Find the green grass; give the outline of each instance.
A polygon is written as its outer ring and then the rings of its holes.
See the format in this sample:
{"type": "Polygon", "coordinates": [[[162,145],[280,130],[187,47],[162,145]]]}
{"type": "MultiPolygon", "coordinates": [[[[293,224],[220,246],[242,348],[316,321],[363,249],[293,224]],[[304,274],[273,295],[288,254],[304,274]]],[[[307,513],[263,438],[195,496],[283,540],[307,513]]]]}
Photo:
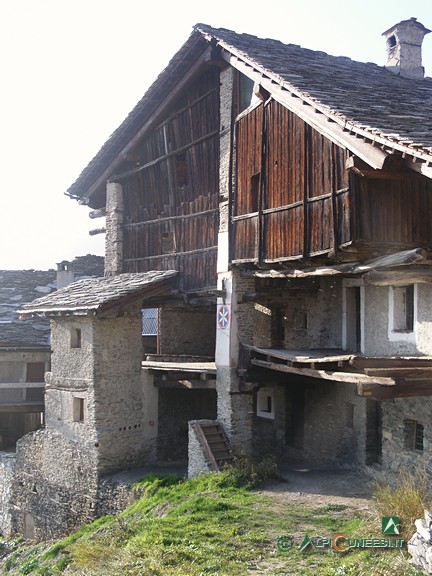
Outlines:
{"type": "Polygon", "coordinates": [[[10,576],[33,575],[46,576],[78,574],[84,576],[229,576],[256,574],[278,575],[369,576],[414,576],[417,572],[408,564],[405,553],[399,551],[371,550],[357,550],[342,554],[335,551],[312,549],[300,553],[299,545],[304,536],[326,536],[341,532],[353,537],[380,536],[380,518],[367,517],[344,506],[336,504],[309,506],[278,501],[277,506],[271,497],[259,495],[244,474],[229,470],[186,481],[176,476],[149,475],[135,484],[138,499],[124,512],[116,516],[104,517],[57,542],[18,547],[3,562],[2,573],[10,576]],[[281,535],[294,535],[296,545],[288,552],[280,551],[275,543],[281,535]]]}

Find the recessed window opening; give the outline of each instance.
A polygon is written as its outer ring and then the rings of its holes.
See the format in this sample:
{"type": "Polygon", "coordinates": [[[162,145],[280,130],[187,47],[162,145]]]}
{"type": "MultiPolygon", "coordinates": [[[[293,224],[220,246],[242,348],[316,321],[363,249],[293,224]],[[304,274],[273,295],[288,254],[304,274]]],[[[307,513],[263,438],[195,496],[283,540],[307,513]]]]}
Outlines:
{"type": "Polygon", "coordinates": [[[409,285],[407,286],[393,287],[393,332],[412,332],[414,328],[414,285],[409,285]]]}
{"type": "Polygon", "coordinates": [[[174,233],[170,231],[167,231],[162,233],[162,253],[165,254],[171,253],[175,251],[175,240],[174,233]]]}
{"type": "Polygon", "coordinates": [[[26,366],[26,382],[44,382],[45,366],[45,362],[28,362],[26,366]]]}
{"type": "Polygon", "coordinates": [[[80,328],[73,328],[71,332],[71,348],[81,348],[82,344],[82,333],[80,328]]]}
{"type": "Polygon", "coordinates": [[[77,397],[73,397],[73,421],[76,422],[84,422],[84,398],[77,397]]]}
{"type": "Polygon", "coordinates": [[[261,388],[257,393],[257,415],[265,418],[274,419],[274,390],[271,388],[261,388]]]}
{"type": "Polygon", "coordinates": [[[424,425],[414,420],[410,419],[404,419],[404,434],[405,448],[409,450],[424,451],[424,425]]]}
{"type": "Polygon", "coordinates": [[[251,176],[251,213],[258,212],[259,208],[259,200],[260,178],[260,172],[259,172],[251,176]]]}
{"type": "Polygon", "coordinates": [[[347,402],[345,404],[345,426],[352,429],[354,428],[354,413],[355,409],[354,404],[347,402]]]}
{"type": "Polygon", "coordinates": [[[396,46],[397,42],[396,36],[395,35],[391,35],[387,40],[387,44],[389,48],[393,48],[396,46]]]}
{"type": "Polygon", "coordinates": [[[188,174],[186,158],[186,154],[182,153],[175,156],[175,165],[176,181],[178,186],[182,187],[188,185],[188,174]]]}

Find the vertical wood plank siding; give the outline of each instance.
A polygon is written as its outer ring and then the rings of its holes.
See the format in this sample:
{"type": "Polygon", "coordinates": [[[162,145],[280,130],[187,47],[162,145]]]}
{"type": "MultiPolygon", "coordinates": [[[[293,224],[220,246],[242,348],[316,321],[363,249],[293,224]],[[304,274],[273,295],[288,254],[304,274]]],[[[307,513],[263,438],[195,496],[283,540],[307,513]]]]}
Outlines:
{"type": "Polygon", "coordinates": [[[359,244],[370,245],[375,243],[394,245],[398,248],[414,246],[429,246],[432,232],[432,183],[426,177],[403,178],[398,180],[372,179],[355,177],[352,182],[356,193],[356,216],[355,221],[356,239],[359,244]]]}
{"type": "Polygon", "coordinates": [[[346,151],[329,141],[280,104],[271,100],[265,107],[261,105],[237,121],[236,132],[237,173],[233,218],[233,262],[254,261],[271,262],[311,256],[326,253],[351,240],[350,211],[350,198],[348,188],[348,177],[345,169],[346,151]],[[254,176],[260,174],[260,196],[258,202],[258,214],[253,211],[254,204],[253,191],[256,184],[254,176]]]}
{"type": "Polygon", "coordinates": [[[136,272],[169,268],[180,270],[180,288],[187,291],[216,286],[217,235],[219,218],[218,205],[219,177],[219,75],[216,69],[202,75],[176,102],[159,124],[148,132],[134,152],[135,162],[144,167],[139,171],[126,177],[123,182],[125,211],[124,240],[124,272],[136,272]]]}

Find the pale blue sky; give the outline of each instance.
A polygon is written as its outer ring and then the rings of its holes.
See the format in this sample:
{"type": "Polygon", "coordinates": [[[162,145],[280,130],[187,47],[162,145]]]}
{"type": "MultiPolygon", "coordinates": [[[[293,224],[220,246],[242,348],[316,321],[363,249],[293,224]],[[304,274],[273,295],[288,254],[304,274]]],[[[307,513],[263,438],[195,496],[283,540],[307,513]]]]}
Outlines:
{"type": "MultiPolygon", "coordinates": [[[[88,218],[88,210],[63,195],[65,191],[135,104],[191,33],[192,27],[197,22],[253,34],[382,65],[385,61],[385,43],[381,33],[400,20],[414,17],[432,30],[432,0],[414,0],[410,3],[400,0],[306,0],[228,1],[208,2],[192,0],[156,2],[130,0],[0,0],[1,91],[0,96],[0,149],[2,170],[0,216],[0,269],[54,267],[57,262],[87,253],[103,254],[102,236],[89,237],[88,230],[100,224],[88,218]]],[[[432,76],[432,33],[424,40],[423,61],[427,75],[432,76]]]]}

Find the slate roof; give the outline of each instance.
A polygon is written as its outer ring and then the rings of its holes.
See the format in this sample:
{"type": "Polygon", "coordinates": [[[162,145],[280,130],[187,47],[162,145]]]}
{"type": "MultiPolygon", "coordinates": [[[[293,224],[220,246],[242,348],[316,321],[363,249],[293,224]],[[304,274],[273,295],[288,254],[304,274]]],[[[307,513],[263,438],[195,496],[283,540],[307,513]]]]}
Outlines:
{"type": "Polygon", "coordinates": [[[22,347],[49,346],[50,325],[46,319],[36,319],[28,323],[20,322],[17,310],[26,303],[56,290],[56,272],[52,270],[47,271],[25,270],[0,270],[0,347],[22,347]]]}
{"type": "MultiPolygon", "coordinates": [[[[53,269],[46,271],[29,269],[27,270],[0,270],[0,348],[32,348],[42,346],[49,346],[50,338],[50,326],[48,319],[35,316],[30,322],[22,322],[19,318],[18,310],[24,305],[44,296],[52,294],[57,288],[57,272],[53,269]]],[[[89,254],[76,257],[72,263],[76,279],[86,278],[103,275],[104,271],[104,257],[89,254]]]]}
{"type": "Polygon", "coordinates": [[[141,273],[129,273],[77,281],[59,290],[54,293],[38,299],[22,307],[20,311],[21,317],[32,317],[36,315],[54,316],[59,315],[82,315],[102,313],[127,303],[131,303],[151,293],[160,292],[168,286],[173,278],[177,275],[177,271],[169,270],[167,271],[152,271],[141,273]]]}
{"type": "Polygon", "coordinates": [[[414,80],[401,77],[376,64],[357,62],[345,57],[339,57],[270,39],[264,39],[223,29],[216,29],[204,24],[196,24],[190,38],[177,53],[129,115],[104,145],[67,192],[69,196],[80,198],[85,197],[100,175],[109,168],[110,164],[149,118],[163,98],[185,74],[189,66],[208,45],[217,46],[247,64],[251,70],[268,79],[276,86],[290,91],[333,121],[361,136],[365,134],[373,141],[381,136],[388,146],[432,162],[432,79],[414,80]]]}

